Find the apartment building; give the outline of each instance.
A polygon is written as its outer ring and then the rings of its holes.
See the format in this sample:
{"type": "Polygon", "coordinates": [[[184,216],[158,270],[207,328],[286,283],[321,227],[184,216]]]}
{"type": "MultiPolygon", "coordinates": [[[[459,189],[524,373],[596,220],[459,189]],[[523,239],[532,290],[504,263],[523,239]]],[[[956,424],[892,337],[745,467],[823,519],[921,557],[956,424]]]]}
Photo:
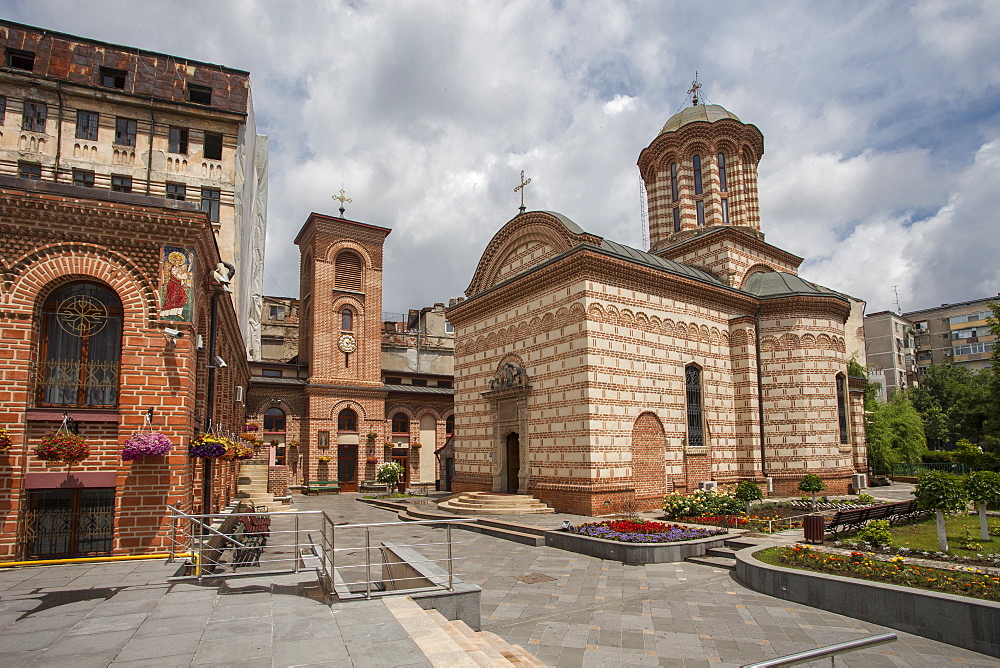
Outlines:
{"type": "Polygon", "coordinates": [[[237,267],[232,283],[239,322],[250,359],[259,359],[260,318],[267,193],[267,137],[256,134],[249,73],[215,64],[108,43],[0,20],[0,48],[4,52],[0,73],[0,176],[84,187],[104,191],[139,194],[170,201],[194,202],[209,216],[222,260],[237,267]]]}
{"type": "Polygon", "coordinates": [[[870,371],[869,380],[880,383],[883,400],[897,391],[911,386],[916,382],[918,374],[915,353],[915,329],[913,323],[905,317],[890,311],[882,311],[864,316],[864,325],[865,343],[868,367],[870,371]]]}
{"type": "Polygon", "coordinates": [[[989,303],[1000,301],[1000,293],[996,296],[903,313],[903,317],[913,323],[915,338],[916,365],[918,373],[924,373],[931,364],[938,364],[948,361],[965,366],[975,371],[989,368],[996,337],[991,332],[987,321],[992,315],[989,303]]]}

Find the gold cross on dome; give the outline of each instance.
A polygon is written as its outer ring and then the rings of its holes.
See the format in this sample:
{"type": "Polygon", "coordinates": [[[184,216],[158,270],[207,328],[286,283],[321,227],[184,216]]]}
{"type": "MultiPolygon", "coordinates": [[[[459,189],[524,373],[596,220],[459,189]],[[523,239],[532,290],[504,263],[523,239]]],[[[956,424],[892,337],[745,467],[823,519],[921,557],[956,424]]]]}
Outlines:
{"type": "Polygon", "coordinates": [[[345,196],[345,190],[341,188],[338,195],[331,196],[332,198],[341,202],[341,206],[339,210],[342,218],[345,211],[344,203],[352,203],[352,199],[345,196]]]}
{"type": "Polygon", "coordinates": [[[699,99],[698,94],[703,85],[698,82],[698,74],[696,70],[696,75],[694,81],[692,81],[692,86],[687,92],[687,94],[693,95],[692,103],[694,107],[698,105],[699,99]]]}
{"type": "Polygon", "coordinates": [[[526,185],[530,184],[532,178],[525,179],[525,174],[524,170],[521,170],[520,175],[520,182],[519,186],[515,187],[514,191],[516,192],[520,191],[521,195],[521,205],[519,209],[521,213],[524,213],[526,209],[524,202],[524,189],[526,185]]]}

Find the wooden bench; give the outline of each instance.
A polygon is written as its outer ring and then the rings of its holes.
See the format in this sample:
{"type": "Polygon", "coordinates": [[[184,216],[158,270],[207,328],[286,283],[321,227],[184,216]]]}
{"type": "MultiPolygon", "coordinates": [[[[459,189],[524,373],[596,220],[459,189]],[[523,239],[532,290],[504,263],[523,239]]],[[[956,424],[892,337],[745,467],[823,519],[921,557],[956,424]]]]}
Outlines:
{"type": "Polygon", "coordinates": [[[269,515],[251,514],[239,515],[232,537],[242,543],[244,547],[238,547],[234,545],[233,565],[234,571],[241,566],[259,566],[260,557],[269,537],[271,519],[269,515]]]}
{"type": "Polygon", "coordinates": [[[929,510],[921,509],[915,500],[912,500],[854,509],[838,511],[831,520],[825,523],[825,532],[838,536],[840,532],[851,531],[857,531],[870,521],[884,519],[888,520],[891,524],[918,519],[930,513],[929,510]]]}
{"type": "Polygon", "coordinates": [[[362,492],[374,492],[389,493],[389,484],[373,481],[361,481],[359,484],[359,490],[362,492]]]}
{"type": "Polygon", "coordinates": [[[302,488],[302,492],[307,495],[314,494],[338,494],[340,489],[338,480],[318,480],[320,481],[305,482],[302,488]]]}
{"type": "Polygon", "coordinates": [[[224,551],[234,546],[233,540],[240,540],[234,536],[240,517],[239,512],[246,512],[246,507],[240,502],[231,514],[226,516],[218,527],[213,527],[217,533],[212,533],[201,552],[201,567],[204,572],[212,573],[218,565],[224,551]]]}

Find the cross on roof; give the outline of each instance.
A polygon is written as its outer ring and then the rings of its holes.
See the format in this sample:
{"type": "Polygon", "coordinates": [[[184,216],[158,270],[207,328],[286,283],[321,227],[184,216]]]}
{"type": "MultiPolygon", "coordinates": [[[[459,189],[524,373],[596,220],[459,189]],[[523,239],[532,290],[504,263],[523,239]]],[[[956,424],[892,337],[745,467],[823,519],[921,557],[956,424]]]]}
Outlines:
{"type": "Polygon", "coordinates": [[[686,93],[693,95],[692,104],[693,106],[697,106],[699,102],[699,92],[703,85],[698,82],[698,74],[696,70],[696,75],[694,81],[692,81],[692,87],[686,93]]]}
{"type": "Polygon", "coordinates": [[[339,210],[342,218],[344,216],[346,209],[345,211],[344,203],[352,203],[352,199],[345,196],[345,191],[342,187],[339,192],[339,195],[332,196],[332,198],[341,202],[341,205],[339,210]]]}
{"type": "Polygon", "coordinates": [[[519,186],[515,187],[514,191],[516,192],[520,191],[521,195],[521,204],[519,208],[520,213],[524,213],[526,209],[524,202],[524,190],[525,186],[531,182],[531,178],[525,179],[525,174],[524,170],[521,170],[520,175],[520,182],[519,186]]]}

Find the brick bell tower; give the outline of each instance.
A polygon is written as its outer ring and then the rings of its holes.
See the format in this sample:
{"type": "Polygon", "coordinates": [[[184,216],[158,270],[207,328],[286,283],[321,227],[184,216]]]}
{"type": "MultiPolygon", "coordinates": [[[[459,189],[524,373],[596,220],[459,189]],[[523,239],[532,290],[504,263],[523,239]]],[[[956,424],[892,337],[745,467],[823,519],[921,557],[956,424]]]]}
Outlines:
{"type": "Polygon", "coordinates": [[[353,491],[368,458],[382,455],[385,391],[381,376],[381,334],[383,245],[390,229],[345,219],[341,207],[341,218],[311,212],[295,240],[300,249],[300,284],[301,308],[299,361],[308,367],[307,406],[301,448],[306,481],[339,480],[343,491],[353,491]],[[376,433],[376,439],[367,438],[368,433],[376,433]]]}

